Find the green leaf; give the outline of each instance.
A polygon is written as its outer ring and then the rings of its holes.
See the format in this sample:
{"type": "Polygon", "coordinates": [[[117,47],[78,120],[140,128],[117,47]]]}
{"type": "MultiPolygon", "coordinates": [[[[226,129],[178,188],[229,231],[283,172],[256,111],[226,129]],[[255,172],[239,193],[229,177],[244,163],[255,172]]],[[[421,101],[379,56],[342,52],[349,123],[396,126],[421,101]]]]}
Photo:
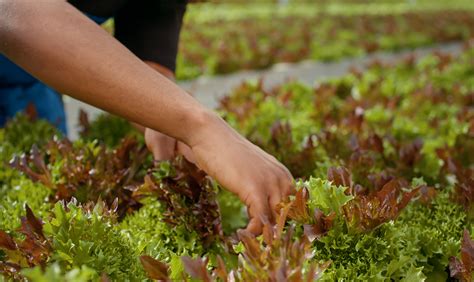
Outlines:
{"type": "Polygon", "coordinates": [[[333,185],[330,181],[317,178],[310,178],[309,181],[302,183],[300,181],[299,185],[303,185],[307,187],[310,193],[309,207],[312,209],[317,208],[323,211],[327,215],[332,212],[340,214],[342,205],[343,206],[355,197],[345,194],[347,187],[333,185]]]}
{"type": "Polygon", "coordinates": [[[423,267],[421,267],[417,268],[412,266],[408,271],[403,279],[399,280],[402,282],[404,282],[425,281],[427,277],[424,275],[423,271],[423,267]]]}

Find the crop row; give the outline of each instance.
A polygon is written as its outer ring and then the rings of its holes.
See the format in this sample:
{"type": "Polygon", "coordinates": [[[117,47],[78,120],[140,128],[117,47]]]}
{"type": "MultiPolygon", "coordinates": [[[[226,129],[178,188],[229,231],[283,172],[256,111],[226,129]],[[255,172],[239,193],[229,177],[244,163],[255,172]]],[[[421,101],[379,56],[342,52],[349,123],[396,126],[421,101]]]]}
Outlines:
{"type": "Polygon", "coordinates": [[[183,27],[177,63],[177,79],[190,79],[204,74],[209,75],[228,73],[243,69],[263,69],[280,62],[297,62],[303,60],[335,60],[344,57],[359,56],[381,50],[389,51],[467,39],[474,37],[474,13],[470,10],[434,10],[436,11],[414,12],[406,11],[402,13],[392,14],[335,14],[320,12],[309,15],[277,14],[271,17],[249,17],[232,20],[223,19],[203,21],[193,17],[187,18],[183,27]]]}
{"type": "Polygon", "coordinates": [[[393,66],[374,61],[364,73],[354,69],[349,75],[310,87],[295,80],[267,92],[260,83],[245,82],[221,102],[219,110],[225,119],[243,134],[284,163],[297,179],[295,196],[281,206],[280,215],[275,225],[267,223],[261,236],[256,238],[244,231],[235,231],[246,224],[245,210],[238,201],[192,164],[181,158],[168,162],[154,163],[146,152],[142,140],[118,118],[103,117],[91,124],[82,116],[83,138],[73,143],[56,135],[56,130],[43,121],[33,121],[34,111],[11,120],[0,134],[0,271],[7,279],[39,281],[87,281],[91,280],[136,281],[148,278],[162,280],[195,278],[207,281],[268,281],[359,280],[444,281],[450,276],[463,281],[472,281],[474,244],[469,235],[474,232],[474,45],[467,43],[465,51],[457,57],[436,53],[419,60],[409,57],[393,66]],[[102,136],[104,141],[94,139],[102,136]]]}

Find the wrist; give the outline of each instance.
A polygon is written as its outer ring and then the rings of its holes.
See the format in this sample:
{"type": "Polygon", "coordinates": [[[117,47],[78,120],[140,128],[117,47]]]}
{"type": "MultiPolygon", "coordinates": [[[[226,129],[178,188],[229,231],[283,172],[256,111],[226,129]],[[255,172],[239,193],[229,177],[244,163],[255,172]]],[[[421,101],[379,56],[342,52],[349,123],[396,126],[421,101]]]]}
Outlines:
{"type": "Polygon", "coordinates": [[[202,111],[194,111],[192,115],[190,124],[189,128],[190,129],[186,130],[187,135],[181,140],[186,144],[191,147],[195,146],[203,140],[210,137],[212,134],[219,130],[218,128],[222,127],[222,124],[225,123],[216,113],[210,110],[204,108],[202,111]]]}

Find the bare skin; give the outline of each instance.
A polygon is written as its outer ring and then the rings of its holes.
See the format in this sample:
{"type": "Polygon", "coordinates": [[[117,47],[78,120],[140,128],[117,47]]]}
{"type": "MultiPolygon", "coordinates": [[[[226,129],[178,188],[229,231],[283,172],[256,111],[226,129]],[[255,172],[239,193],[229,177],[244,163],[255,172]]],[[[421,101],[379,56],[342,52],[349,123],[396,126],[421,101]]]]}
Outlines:
{"type": "MultiPolygon", "coordinates": [[[[157,131],[149,128],[145,128],[137,124],[135,124],[144,134],[145,139],[148,149],[152,153],[155,160],[169,160],[174,158],[178,154],[184,155],[188,160],[194,163],[196,162],[191,149],[185,144],[179,141],[174,138],[157,131]]],[[[153,69],[174,82],[175,76],[173,71],[161,65],[154,62],[148,61],[144,62],[153,69]]]]}
{"type": "Polygon", "coordinates": [[[63,0],[0,0],[0,52],[39,79],[59,91],[176,139],[188,147],[195,159],[196,164],[230,191],[238,195],[248,208],[250,219],[247,229],[256,235],[262,232],[262,217],[271,218],[275,215],[276,205],[291,193],[293,182],[291,175],[286,168],[275,159],[241,136],[213,112],[207,109],[175,84],[148,66],[112,37],[72,6],[63,0]]]}

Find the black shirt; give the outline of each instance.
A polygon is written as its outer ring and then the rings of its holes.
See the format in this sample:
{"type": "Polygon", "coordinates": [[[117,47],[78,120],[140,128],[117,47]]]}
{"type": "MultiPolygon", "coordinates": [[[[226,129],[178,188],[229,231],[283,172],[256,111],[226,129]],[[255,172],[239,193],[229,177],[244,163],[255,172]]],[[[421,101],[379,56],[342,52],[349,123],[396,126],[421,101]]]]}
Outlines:
{"type": "Polygon", "coordinates": [[[178,47],[179,35],[186,6],[188,0],[71,0],[67,1],[83,12],[90,15],[108,18],[115,17],[115,37],[123,44],[142,60],[155,62],[168,68],[174,72],[176,67],[176,58],[178,47]]]}

